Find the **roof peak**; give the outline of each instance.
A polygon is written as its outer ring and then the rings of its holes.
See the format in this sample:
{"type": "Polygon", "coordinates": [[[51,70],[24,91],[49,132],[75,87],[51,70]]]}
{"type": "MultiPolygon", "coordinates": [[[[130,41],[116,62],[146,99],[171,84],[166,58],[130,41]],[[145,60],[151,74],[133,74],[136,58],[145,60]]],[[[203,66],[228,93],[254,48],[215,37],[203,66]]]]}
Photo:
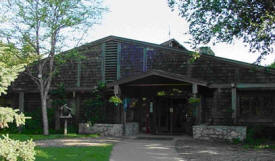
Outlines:
{"type": "Polygon", "coordinates": [[[175,39],[173,38],[160,44],[162,46],[173,47],[171,48],[185,49],[186,51],[186,48],[175,39]]]}

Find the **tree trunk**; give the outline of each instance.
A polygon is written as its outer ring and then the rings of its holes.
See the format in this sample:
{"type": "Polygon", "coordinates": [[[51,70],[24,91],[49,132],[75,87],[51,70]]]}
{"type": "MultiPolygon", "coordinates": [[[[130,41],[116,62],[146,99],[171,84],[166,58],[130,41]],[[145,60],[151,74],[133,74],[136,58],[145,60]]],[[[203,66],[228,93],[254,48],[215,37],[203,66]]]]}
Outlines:
{"type": "Polygon", "coordinates": [[[47,96],[43,95],[41,95],[42,108],[42,112],[43,128],[43,134],[45,135],[49,135],[48,121],[47,112],[47,101],[46,103],[47,96]]]}

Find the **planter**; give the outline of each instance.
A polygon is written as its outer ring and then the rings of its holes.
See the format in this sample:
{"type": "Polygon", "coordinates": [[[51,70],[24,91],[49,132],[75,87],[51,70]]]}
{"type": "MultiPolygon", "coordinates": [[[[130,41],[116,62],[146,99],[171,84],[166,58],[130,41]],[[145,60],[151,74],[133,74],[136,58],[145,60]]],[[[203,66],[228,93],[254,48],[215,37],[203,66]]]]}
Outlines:
{"type": "MultiPolygon", "coordinates": [[[[123,136],[123,124],[95,124],[92,126],[86,123],[80,123],[79,126],[79,133],[82,134],[92,134],[96,133],[101,135],[102,136],[123,136]]],[[[131,123],[126,123],[125,130],[125,135],[128,136],[136,135],[139,131],[138,132],[139,127],[138,123],[133,122],[131,123]]]]}
{"type": "Polygon", "coordinates": [[[226,140],[231,141],[234,139],[238,139],[241,141],[245,140],[246,138],[246,133],[247,127],[243,126],[217,126],[199,125],[195,125],[197,126],[193,126],[193,137],[194,139],[211,140],[226,140]]]}

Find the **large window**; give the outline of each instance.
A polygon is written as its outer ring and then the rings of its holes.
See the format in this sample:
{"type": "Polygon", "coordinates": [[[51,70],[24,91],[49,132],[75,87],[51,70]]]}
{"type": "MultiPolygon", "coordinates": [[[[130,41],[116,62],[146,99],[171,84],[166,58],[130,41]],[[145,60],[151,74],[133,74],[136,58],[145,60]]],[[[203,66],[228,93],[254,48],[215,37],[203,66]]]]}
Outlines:
{"type": "Polygon", "coordinates": [[[239,97],[240,113],[240,117],[243,118],[251,118],[249,119],[257,118],[261,118],[266,119],[271,118],[274,116],[275,112],[275,93],[269,92],[240,92],[239,97]]]}
{"type": "Polygon", "coordinates": [[[118,43],[114,41],[110,41],[105,44],[105,58],[104,67],[105,73],[104,71],[105,77],[106,84],[107,83],[117,80],[117,71],[118,53],[118,43]]]}

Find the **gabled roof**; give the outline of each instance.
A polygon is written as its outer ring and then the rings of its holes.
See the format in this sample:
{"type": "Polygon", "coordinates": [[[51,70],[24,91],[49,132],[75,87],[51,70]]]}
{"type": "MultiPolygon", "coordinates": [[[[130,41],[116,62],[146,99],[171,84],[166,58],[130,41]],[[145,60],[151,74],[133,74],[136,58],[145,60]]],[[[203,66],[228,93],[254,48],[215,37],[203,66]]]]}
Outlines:
{"type": "Polygon", "coordinates": [[[142,41],[131,39],[120,37],[111,35],[106,37],[105,37],[89,43],[87,43],[79,47],[82,48],[83,46],[83,48],[91,46],[98,45],[105,42],[113,40],[120,42],[124,42],[133,43],[140,45],[152,47],[162,48],[164,49],[168,49],[181,52],[186,52],[187,55],[190,51],[185,48],[182,49],[170,47],[158,44],[156,44],[148,42],[142,41]]]}
{"type": "MultiPolygon", "coordinates": [[[[77,48],[85,48],[101,44],[105,42],[113,40],[116,41],[120,42],[133,43],[139,45],[147,46],[150,47],[154,47],[174,51],[180,54],[192,55],[193,52],[186,49],[187,48],[179,49],[181,48],[176,48],[164,46],[160,44],[156,44],[143,41],[136,40],[120,37],[111,35],[95,41],[88,43],[85,44],[77,48]]],[[[251,69],[251,68],[255,69],[256,68],[261,70],[262,71],[267,72],[267,71],[272,73],[275,74],[275,69],[258,65],[239,61],[225,58],[212,55],[202,54],[201,53],[201,57],[209,58],[210,59],[214,59],[219,61],[223,61],[231,64],[251,69]]]]}
{"type": "Polygon", "coordinates": [[[123,78],[121,79],[108,84],[107,83],[107,87],[112,87],[116,85],[120,85],[130,83],[137,80],[152,76],[157,76],[170,79],[175,80],[192,84],[194,83],[195,84],[203,86],[207,86],[208,83],[204,81],[194,79],[186,77],[186,76],[179,74],[178,74],[167,72],[160,70],[152,70],[147,72],[146,72],[130,77],[123,78]]]}

